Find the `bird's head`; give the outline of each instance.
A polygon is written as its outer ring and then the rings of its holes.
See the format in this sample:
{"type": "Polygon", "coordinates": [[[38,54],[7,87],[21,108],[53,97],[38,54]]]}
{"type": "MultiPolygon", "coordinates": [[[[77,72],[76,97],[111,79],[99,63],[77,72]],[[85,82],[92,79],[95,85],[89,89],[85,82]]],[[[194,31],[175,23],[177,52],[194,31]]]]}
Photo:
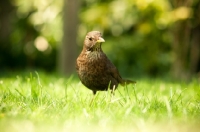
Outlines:
{"type": "Polygon", "coordinates": [[[101,43],[106,41],[102,38],[102,34],[98,31],[90,31],[92,32],[88,32],[85,38],[84,43],[84,48],[88,51],[94,51],[101,50],[101,43]]]}

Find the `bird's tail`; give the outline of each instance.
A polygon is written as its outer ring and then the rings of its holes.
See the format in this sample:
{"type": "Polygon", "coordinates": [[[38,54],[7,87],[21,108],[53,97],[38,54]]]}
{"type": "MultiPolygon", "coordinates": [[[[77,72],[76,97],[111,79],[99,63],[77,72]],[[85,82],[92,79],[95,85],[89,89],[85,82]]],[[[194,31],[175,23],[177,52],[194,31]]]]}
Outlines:
{"type": "Polygon", "coordinates": [[[135,84],[136,82],[137,81],[127,80],[122,80],[122,82],[120,83],[123,87],[124,86],[128,84],[135,84]]]}

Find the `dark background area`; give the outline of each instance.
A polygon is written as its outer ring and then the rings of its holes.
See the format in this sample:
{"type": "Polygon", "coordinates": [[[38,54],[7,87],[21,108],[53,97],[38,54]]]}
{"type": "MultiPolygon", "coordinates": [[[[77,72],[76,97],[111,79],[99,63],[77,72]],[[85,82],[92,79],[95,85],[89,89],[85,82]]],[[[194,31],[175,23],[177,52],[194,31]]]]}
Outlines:
{"type": "Polygon", "coordinates": [[[122,1],[118,0],[111,1],[107,0],[85,0],[81,2],[77,0],[70,1],[70,0],[57,1],[53,0],[49,1],[45,0],[40,1],[34,0],[27,1],[23,0],[8,0],[6,1],[0,0],[0,71],[14,71],[32,69],[40,69],[48,72],[57,71],[66,75],[72,75],[75,71],[74,65],[75,60],[82,48],[84,37],[88,31],[95,30],[101,31],[106,42],[103,45],[103,49],[112,62],[116,65],[123,76],[131,77],[148,76],[154,77],[169,76],[180,79],[188,79],[199,76],[200,68],[200,0],[165,0],[141,1],[137,0],[133,1],[127,0],[122,1]]]}

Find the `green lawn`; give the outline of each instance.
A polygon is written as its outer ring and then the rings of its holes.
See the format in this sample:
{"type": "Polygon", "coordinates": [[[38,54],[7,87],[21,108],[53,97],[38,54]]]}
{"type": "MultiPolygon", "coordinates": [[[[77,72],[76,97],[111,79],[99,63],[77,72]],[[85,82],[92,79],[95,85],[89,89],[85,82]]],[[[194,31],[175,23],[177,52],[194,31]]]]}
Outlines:
{"type": "Polygon", "coordinates": [[[95,131],[102,132],[124,132],[128,131],[149,132],[198,132],[200,129],[200,84],[197,79],[194,79],[190,82],[177,82],[167,81],[160,79],[139,79],[135,85],[129,85],[126,87],[119,86],[114,96],[109,92],[100,92],[96,95],[92,104],[90,104],[93,97],[92,92],[83,86],[78,79],[74,77],[66,78],[56,75],[33,72],[31,73],[23,74],[5,75],[0,77],[0,131],[3,132],[70,132],[78,131],[85,132],[91,132],[95,131]]]}

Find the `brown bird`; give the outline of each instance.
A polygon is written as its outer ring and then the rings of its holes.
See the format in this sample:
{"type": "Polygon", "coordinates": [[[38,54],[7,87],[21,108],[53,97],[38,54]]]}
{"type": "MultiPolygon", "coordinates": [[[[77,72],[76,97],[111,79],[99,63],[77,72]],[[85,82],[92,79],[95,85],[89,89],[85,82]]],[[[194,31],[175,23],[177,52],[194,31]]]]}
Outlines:
{"type": "Polygon", "coordinates": [[[92,31],[88,33],[87,34],[84,41],[83,49],[81,53],[78,57],[76,63],[76,69],[79,77],[82,83],[83,84],[88,88],[93,91],[94,96],[95,95],[97,91],[101,91],[108,90],[108,86],[113,91],[118,87],[118,83],[119,84],[123,85],[131,83],[135,83],[134,81],[122,79],[117,69],[113,64],[107,57],[105,53],[102,50],[101,46],[102,42],[106,42],[105,41],[102,37],[101,33],[98,31],[92,31]]]}

